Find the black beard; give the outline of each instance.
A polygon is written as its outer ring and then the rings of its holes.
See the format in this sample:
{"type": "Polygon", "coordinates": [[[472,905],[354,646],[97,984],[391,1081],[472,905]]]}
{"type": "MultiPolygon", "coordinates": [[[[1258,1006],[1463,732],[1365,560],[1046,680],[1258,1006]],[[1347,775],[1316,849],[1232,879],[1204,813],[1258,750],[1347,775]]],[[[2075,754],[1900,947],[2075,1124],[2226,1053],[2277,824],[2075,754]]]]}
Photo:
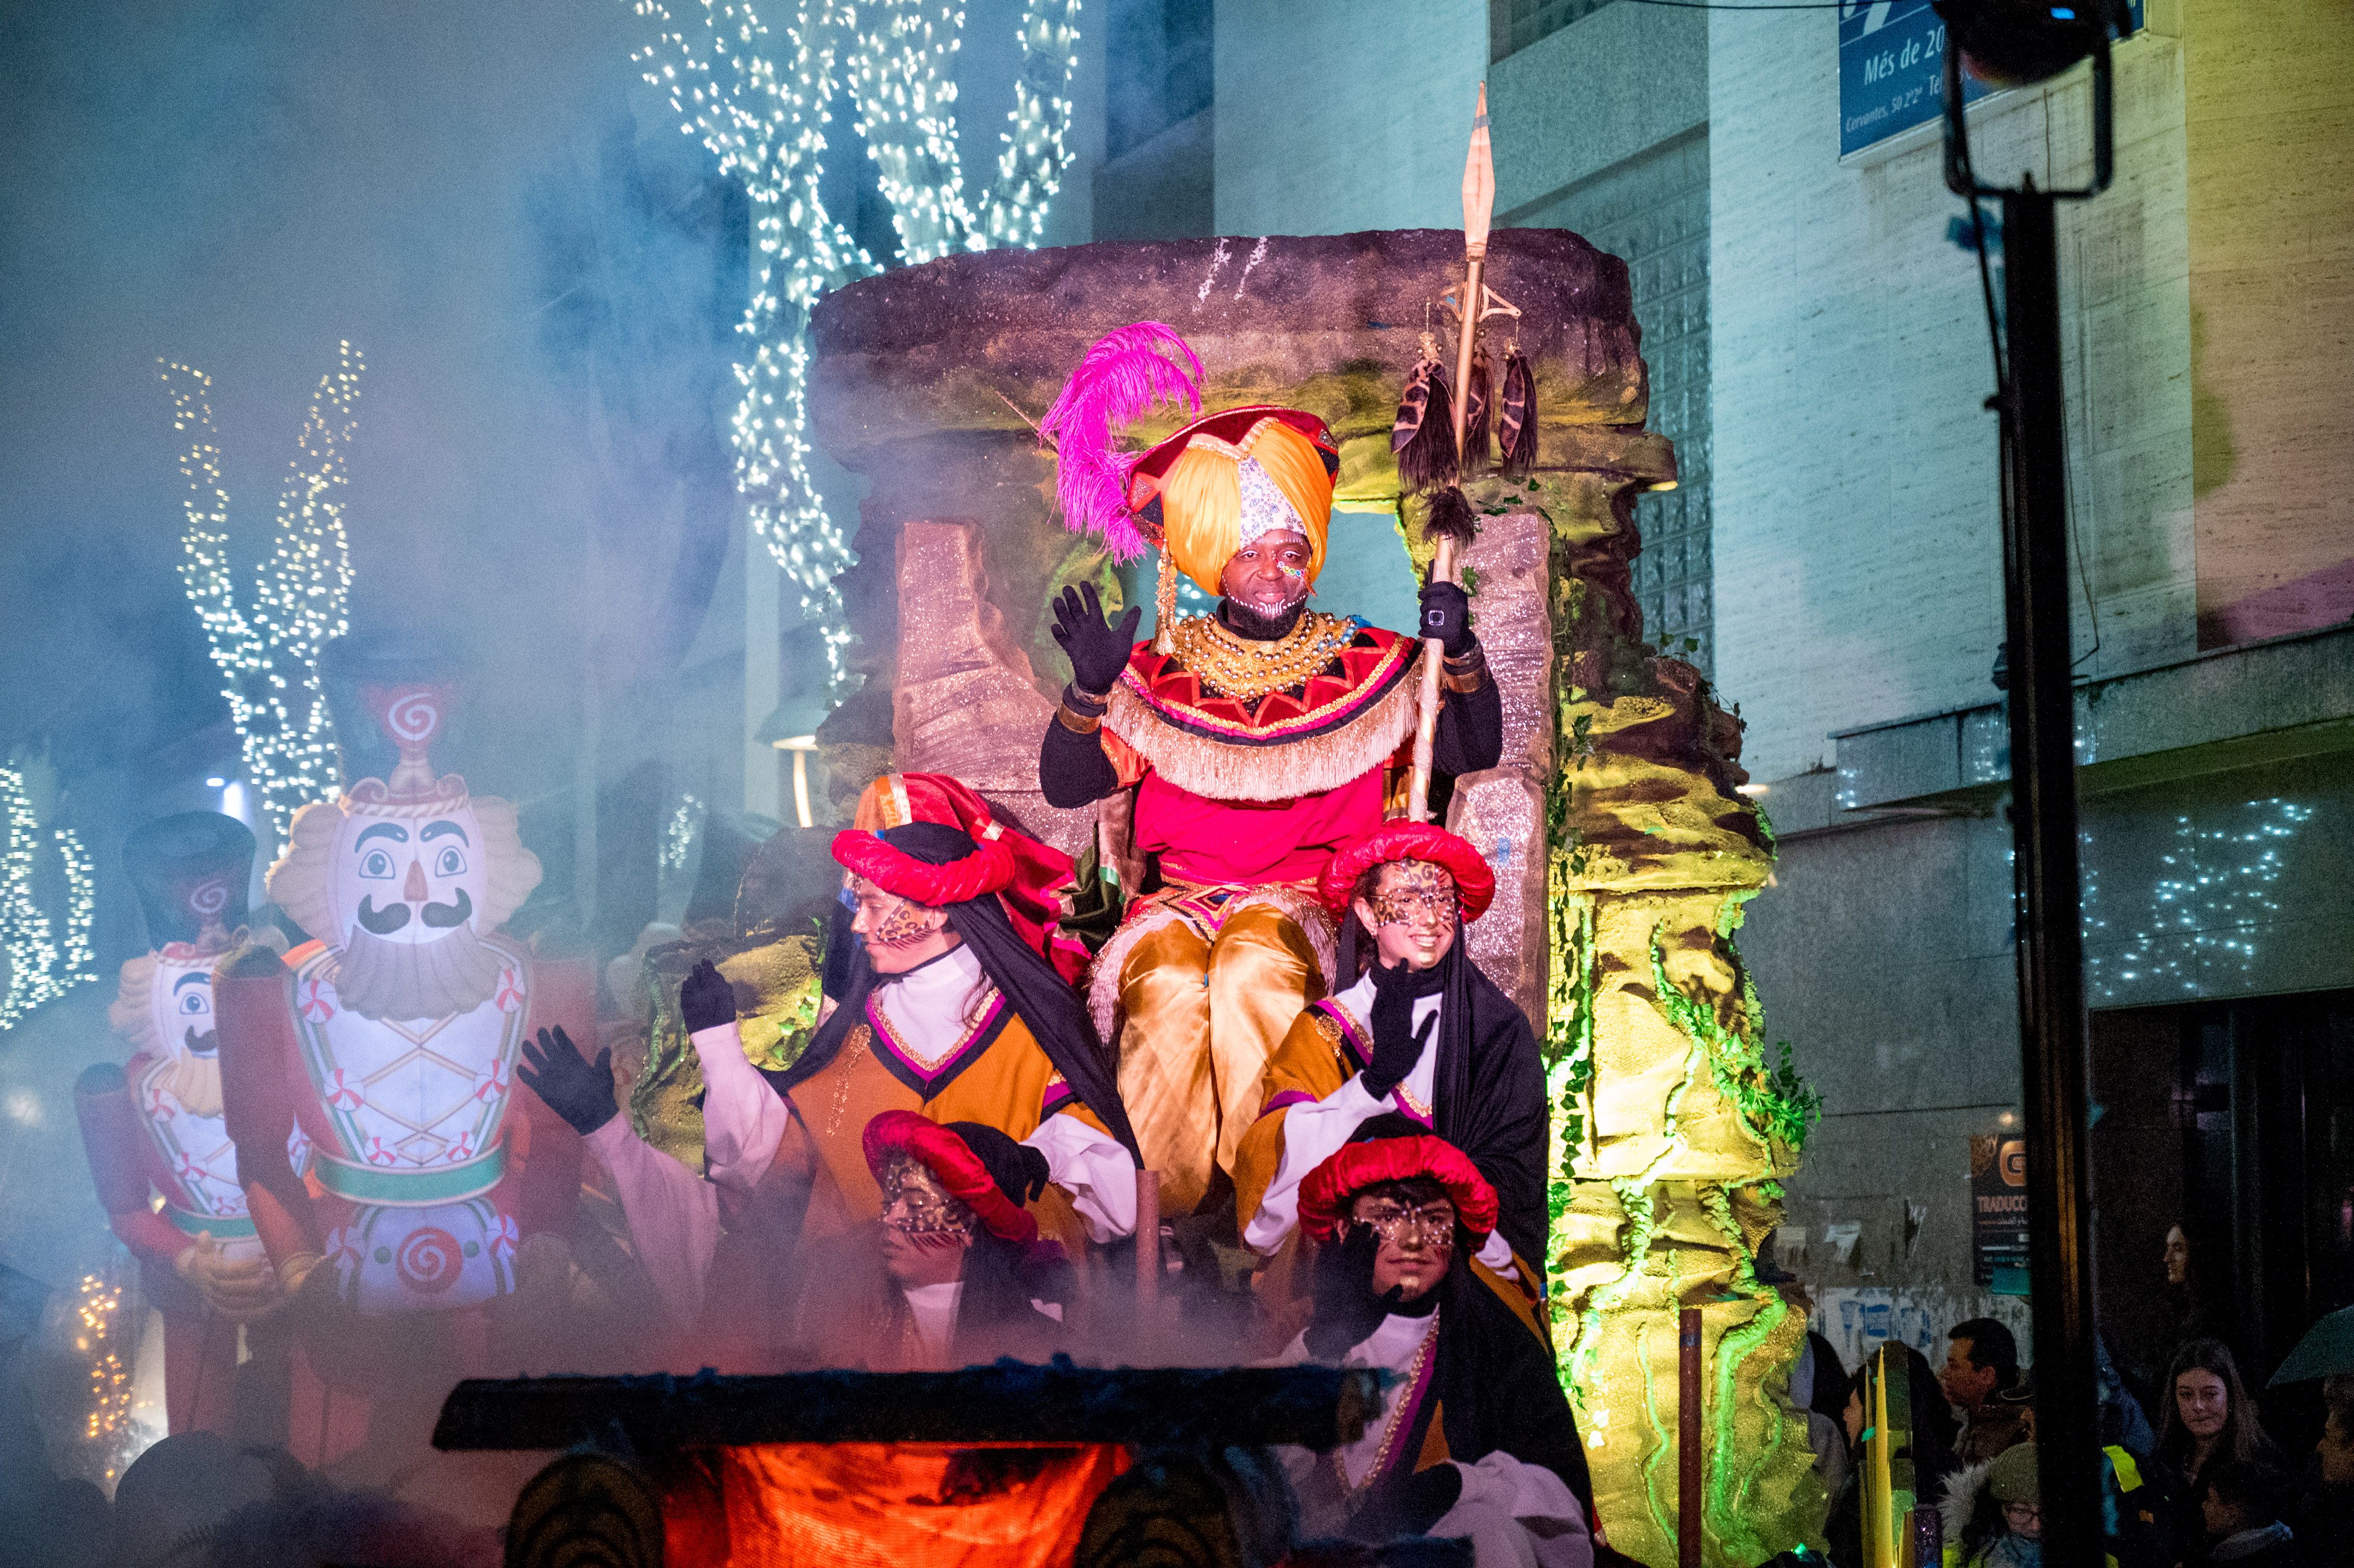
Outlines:
{"type": "Polygon", "coordinates": [[[1223,622],[1237,635],[1251,641],[1274,641],[1289,633],[1298,624],[1307,609],[1305,597],[1270,617],[1232,598],[1222,599],[1219,615],[1223,622]]]}

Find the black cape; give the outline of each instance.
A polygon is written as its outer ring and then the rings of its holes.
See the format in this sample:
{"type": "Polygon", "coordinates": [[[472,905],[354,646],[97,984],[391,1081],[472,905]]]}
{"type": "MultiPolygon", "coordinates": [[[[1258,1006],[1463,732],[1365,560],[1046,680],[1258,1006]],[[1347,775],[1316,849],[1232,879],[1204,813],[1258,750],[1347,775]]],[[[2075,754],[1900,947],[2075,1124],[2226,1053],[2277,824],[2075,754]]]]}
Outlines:
{"type": "MultiPolygon", "coordinates": [[[[1543,1065],[1531,1025],[1522,1011],[1469,959],[1460,926],[1440,965],[1442,1000],[1435,1049],[1434,1132],[1469,1155],[1499,1195],[1499,1232],[1523,1260],[1542,1268],[1548,1222],[1544,1166],[1548,1134],[1543,1065]]],[[[1344,917],[1340,968],[1343,975],[1356,974],[1356,954],[1371,943],[1353,915],[1344,917]]]]}
{"type": "MultiPolygon", "coordinates": [[[[996,894],[947,906],[948,924],[974,953],[984,973],[1002,993],[1073,1091],[1133,1156],[1139,1147],[1119,1095],[1113,1059],[1097,1040],[1082,1000],[1050,963],[1019,937],[996,894]]],[[[864,1017],[876,978],[863,945],[853,938],[843,909],[838,903],[825,960],[826,991],[837,999],[837,1008],[790,1067],[763,1073],[780,1095],[820,1072],[839,1054],[854,1025],[864,1017]]],[[[926,864],[945,864],[975,853],[975,842],[962,831],[944,825],[922,822],[885,830],[877,836],[926,864]]]]}
{"type": "Polygon", "coordinates": [[[1592,1484],[1582,1440],[1548,1346],[1474,1273],[1468,1259],[1459,1255],[1437,1290],[1440,1326],[1430,1389],[1392,1453],[1405,1456],[1361,1499],[1341,1499],[1330,1463],[1319,1463],[1308,1485],[1325,1496],[1307,1499],[1320,1511],[1337,1501],[1359,1519],[1394,1519],[1391,1495],[1409,1478],[1434,1421],[1439,1422],[1448,1458],[1468,1466],[1498,1450],[1556,1474],[1578,1500],[1590,1525],[1594,1518],[1592,1484]]]}
{"type": "Polygon", "coordinates": [[[1583,1442],[1560,1382],[1552,1351],[1473,1271],[1468,1260],[1458,1258],[1441,1287],[1441,1322],[1432,1388],[1437,1401],[1426,1401],[1403,1452],[1418,1454],[1431,1419],[1440,1419],[1449,1457],[1469,1464],[1496,1450],[1557,1474],[1592,1518],[1593,1490],[1583,1442]]]}

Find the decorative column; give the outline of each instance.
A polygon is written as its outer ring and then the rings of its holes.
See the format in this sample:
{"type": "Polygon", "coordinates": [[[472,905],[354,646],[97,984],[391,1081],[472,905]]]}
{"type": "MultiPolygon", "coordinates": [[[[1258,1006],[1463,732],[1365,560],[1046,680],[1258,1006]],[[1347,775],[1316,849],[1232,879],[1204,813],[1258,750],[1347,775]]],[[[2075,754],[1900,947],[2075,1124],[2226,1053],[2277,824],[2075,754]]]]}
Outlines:
{"type": "Polygon", "coordinates": [[[1616,1547],[1649,1563],[1675,1561],[1678,1520],[1678,1311],[1696,1306],[1702,1315],[1705,1563],[1745,1568],[1802,1540],[1819,1542],[1824,1503],[1803,1414],[1787,1405],[1787,1374],[1804,1342],[1805,1314],[1755,1276],[1756,1247],[1780,1220],[1784,1181],[1795,1172],[1816,1099],[1767,1048],[1762,1012],[1732,938],[1772,868],[1771,828],[1740,789],[1740,721],[1720,705],[1695,667],[1645,645],[1627,568],[1641,545],[1632,518],[1635,497],[1661,477],[1628,467],[1579,472],[1546,497],[1553,527],[1557,726],[1547,873],[1550,962],[1545,1045],[1553,1110],[1551,1266],[1556,1355],[1575,1399],[1603,1517],[1616,1547]]]}

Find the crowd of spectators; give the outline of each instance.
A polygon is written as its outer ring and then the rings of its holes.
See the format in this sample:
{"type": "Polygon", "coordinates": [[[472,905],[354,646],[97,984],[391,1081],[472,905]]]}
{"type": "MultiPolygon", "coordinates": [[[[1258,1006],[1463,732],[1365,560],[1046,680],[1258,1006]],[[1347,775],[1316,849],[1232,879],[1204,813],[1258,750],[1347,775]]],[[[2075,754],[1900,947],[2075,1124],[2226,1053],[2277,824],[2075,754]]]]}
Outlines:
{"type": "MultiPolygon", "coordinates": [[[[2106,1343],[2097,1339],[2106,1554],[2115,1568],[2354,1568],[2354,1372],[2323,1379],[2324,1427],[2309,1456],[2287,1453],[2268,1433],[2232,1351],[2221,1335],[2230,1319],[2198,1285],[2186,1228],[2177,1225],[2166,1238],[2169,1332],[2144,1374],[2147,1404],[2112,1361],[2106,1343]]],[[[1997,1319],[1978,1317],[1948,1328],[1942,1368],[1894,1340],[1876,1352],[1893,1378],[1900,1366],[1912,1395],[1909,1448],[1917,1496],[1937,1507],[1946,1568],[2041,1568],[2041,1500],[2035,1453],[2034,1389],[2011,1330],[1997,1319]]],[[[1812,1334],[1791,1397],[1806,1410],[1830,1507],[1827,1530],[1831,1561],[1840,1568],[1862,1568],[1860,1519],[1868,1368],[1844,1369],[1830,1343],[1812,1334]],[[1844,1390],[1843,1423],[1829,1417],[1844,1390]]]]}

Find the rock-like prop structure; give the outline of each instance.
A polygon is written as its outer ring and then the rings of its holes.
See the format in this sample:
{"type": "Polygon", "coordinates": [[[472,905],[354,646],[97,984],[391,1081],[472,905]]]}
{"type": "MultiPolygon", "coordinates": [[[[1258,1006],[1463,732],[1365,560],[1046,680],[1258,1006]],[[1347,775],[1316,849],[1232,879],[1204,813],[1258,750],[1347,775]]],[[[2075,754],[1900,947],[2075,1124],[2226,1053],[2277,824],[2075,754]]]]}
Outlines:
{"type": "MultiPolygon", "coordinates": [[[[1483,532],[1465,558],[1476,623],[1503,690],[1508,737],[1499,767],[1458,781],[1448,818],[1496,866],[1500,896],[1469,935],[1473,957],[1527,1010],[1545,1042],[1553,1117],[1550,1272],[1555,1342],[1587,1436],[1600,1507],[1615,1544],[1647,1562],[1675,1555],[1677,1308],[1703,1305],[1708,1372],[1706,1487],[1711,1565],[1754,1563],[1819,1531],[1822,1507],[1802,1418],[1786,1401],[1804,1319],[1755,1278],[1755,1246],[1774,1224],[1807,1122],[1802,1092],[1766,1064],[1759,1015],[1729,938],[1771,865],[1770,836],[1739,787],[1739,729],[1691,666],[1649,649],[1628,587],[1635,497],[1676,474],[1669,443],[1642,429],[1648,393],[1625,265],[1564,231],[1504,229],[1490,241],[1488,283],[1522,308],[1519,343],[1534,366],[1543,438],[1533,479],[1469,483],[1483,532]]],[[[1048,598],[1067,582],[1092,581],[1115,603],[1119,587],[1101,551],[1065,532],[1054,513],[1053,467],[1032,429],[1090,342],[1137,319],[1167,322],[1193,344],[1209,372],[1207,408],[1270,401],[1319,412],[1341,441],[1335,548],[1356,528],[1399,527],[1420,557],[1419,505],[1402,502],[1387,435],[1419,332],[1462,271],[1458,232],[1415,230],[1320,238],[1234,238],[960,255],[849,285],[820,303],[813,320],[812,413],[819,444],[867,481],[854,569],[842,579],[863,685],[821,729],[839,799],[886,766],[941,768],[969,777],[1009,820],[1076,851],[1094,829],[1087,813],[1049,812],[1037,790],[1035,750],[1067,668],[1048,635],[1048,598]]]]}
{"type": "Polygon", "coordinates": [[[983,794],[1006,819],[1077,858],[1094,835],[1095,810],[1057,810],[1045,804],[1037,776],[1038,746],[1057,705],[1042,692],[1027,652],[1005,635],[1003,614],[991,599],[983,530],[971,522],[910,520],[901,525],[896,552],[899,620],[893,705],[894,765],[902,770],[950,773],[983,794]]]}
{"type": "Polygon", "coordinates": [[[1732,938],[1774,860],[1770,828],[1740,789],[1740,722],[1719,706],[1697,669],[1645,645],[1627,568],[1641,546],[1632,511],[1641,484],[1582,478],[1548,503],[1553,538],[1557,720],[1547,882],[1550,971],[1544,1030],[1553,1122],[1550,1268],[1556,1351],[1576,1400],[1613,1544],[1647,1563],[1674,1560],[1677,1538],[1678,1314],[1685,1306],[1702,1309],[1705,1399],[1703,1490],[1708,1564],[1754,1564],[1803,1539],[1818,1545],[1825,1502],[1801,1417],[1787,1404],[1788,1372],[1804,1344],[1805,1315],[1755,1276],[1756,1246],[1778,1222],[1815,1104],[1787,1065],[1768,1062],[1762,1013],[1732,938]]]}

